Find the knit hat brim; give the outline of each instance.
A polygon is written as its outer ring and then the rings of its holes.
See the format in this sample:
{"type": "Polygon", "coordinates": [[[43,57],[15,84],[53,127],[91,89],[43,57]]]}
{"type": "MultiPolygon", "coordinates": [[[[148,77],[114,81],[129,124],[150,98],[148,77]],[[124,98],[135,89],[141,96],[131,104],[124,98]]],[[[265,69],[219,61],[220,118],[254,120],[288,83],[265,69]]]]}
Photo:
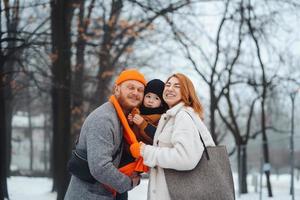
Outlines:
{"type": "Polygon", "coordinates": [[[133,80],[141,82],[145,87],[147,83],[147,82],[143,74],[142,74],[138,71],[134,69],[129,69],[122,71],[118,77],[117,78],[115,82],[116,85],[118,85],[125,81],[129,80],[133,80]]]}

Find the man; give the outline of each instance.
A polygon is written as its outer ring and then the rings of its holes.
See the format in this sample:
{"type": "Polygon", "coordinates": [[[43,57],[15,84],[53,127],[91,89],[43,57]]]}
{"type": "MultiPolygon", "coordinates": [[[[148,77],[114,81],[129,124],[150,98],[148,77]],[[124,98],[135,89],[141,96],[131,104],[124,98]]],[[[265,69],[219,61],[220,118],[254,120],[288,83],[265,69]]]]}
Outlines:
{"type": "MultiPolygon", "coordinates": [[[[104,200],[110,200],[115,199],[114,192],[123,193],[137,186],[140,180],[140,176],[128,176],[122,173],[118,169],[122,153],[123,126],[120,120],[116,109],[111,101],[105,103],[93,111],[86,119],[82,127],[79,139],[77,144],[76,149],[84,149],[87,153],[87,160],[91,175],[96,179],[97,183],[89,183],[73,175],[72,175],[69,186],[66,193],[65,200],[87,200],[91,199],[104,200]]],[[[130,69],[122,72],[116,80],[115,83],[113,94],[126,117],[133,108],[138,106],[142,102],[146,83],[144,76],[136,70],[130,69]]],[[[124,199],[124,197],[117,197],[117,199],[124,199]]]]}

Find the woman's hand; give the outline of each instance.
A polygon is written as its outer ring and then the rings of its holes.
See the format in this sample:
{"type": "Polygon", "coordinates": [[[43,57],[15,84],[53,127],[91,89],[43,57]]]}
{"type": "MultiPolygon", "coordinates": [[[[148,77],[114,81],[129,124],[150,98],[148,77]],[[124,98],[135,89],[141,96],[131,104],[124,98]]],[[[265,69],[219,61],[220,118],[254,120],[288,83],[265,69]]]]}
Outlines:
{"type": "Polygon", "coordinates": [[[145,144],[142,142],[138,143],[140,144],[140,153],[143,152],[144,148],[145,148],[145,144]]]}
{"type": "Polygon", "coordinates": [[[140,126],[143,122],[144,121],[143,116],[142,118],[139,114],[135,114],[132,121],[137,125],[140,126]]]}
{"type": "Polygon", "coordinates": [[[130,152],[131,154],[134,158],[139,158],[141,156],[141,152],[142,152],[145,145],[143,142],[138,142],[140,143],[135,143],[131,144],[129,150],[130,148],[130,152]]]}

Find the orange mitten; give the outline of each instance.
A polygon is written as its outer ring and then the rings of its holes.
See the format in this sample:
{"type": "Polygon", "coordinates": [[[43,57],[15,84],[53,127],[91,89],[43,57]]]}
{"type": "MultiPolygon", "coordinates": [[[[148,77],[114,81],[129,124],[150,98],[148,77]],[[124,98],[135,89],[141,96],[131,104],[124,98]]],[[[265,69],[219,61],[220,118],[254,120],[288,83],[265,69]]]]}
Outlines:
{"type": "Polygon", "coordinates": [[[135,158],[139,158],[140,156],[140,144],[138,143],[134,143],[130,145],[130,149],[131,155],[135,158]]]}

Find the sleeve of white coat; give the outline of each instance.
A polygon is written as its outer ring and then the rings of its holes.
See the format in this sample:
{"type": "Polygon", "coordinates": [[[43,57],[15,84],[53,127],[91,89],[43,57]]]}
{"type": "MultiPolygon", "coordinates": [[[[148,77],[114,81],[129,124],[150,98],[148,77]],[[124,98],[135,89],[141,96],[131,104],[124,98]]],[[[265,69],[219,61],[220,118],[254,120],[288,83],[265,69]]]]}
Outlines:
{"type": "Polygon", "coordinates": [[[196,127],[191,117],[185,112],[180,112],[176,115],[175,120],[174,127],[172,135],[171,142],[173,147],[155,147],[157,146],[146,145],[142,153],[144,160],[144,164],[145,164],[151,167],[158,166],[163,168],[167,168],[179,170],[190,170],[195,168],[201,157],[203,153],[204,148],[202,144],[196,127]]]}

